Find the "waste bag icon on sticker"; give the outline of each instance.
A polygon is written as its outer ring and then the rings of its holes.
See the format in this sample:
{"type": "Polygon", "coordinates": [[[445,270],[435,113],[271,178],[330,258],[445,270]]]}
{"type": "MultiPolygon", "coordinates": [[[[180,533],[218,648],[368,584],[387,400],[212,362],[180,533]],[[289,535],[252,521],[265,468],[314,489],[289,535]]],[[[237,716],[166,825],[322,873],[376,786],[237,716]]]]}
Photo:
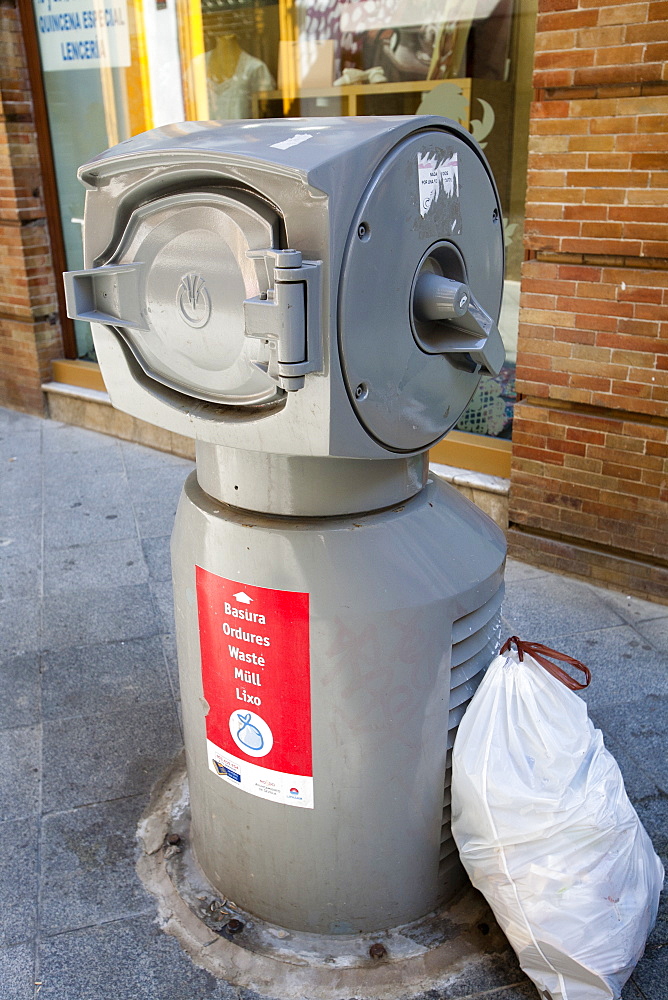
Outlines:
{"type": "Polygon", "coordinates": [[[243,712],[236,710],[229,717],[229,727],[231,735],[236,745],[246,754],[253,757],[262,757],[269,753],[273,746],[273,734],[267,723],[257,714],[249,711],[243,712]]]}
{"type": "Polygon", "coordinates": [[[241,713],[236,713],[241,726],[237,731],[237,736],[238,742],[242,743],[246,748],[256,751],[262,750],[264,746],[264,739],[259,729],[251,723],[251,712],[245,715],[241,713]]]}

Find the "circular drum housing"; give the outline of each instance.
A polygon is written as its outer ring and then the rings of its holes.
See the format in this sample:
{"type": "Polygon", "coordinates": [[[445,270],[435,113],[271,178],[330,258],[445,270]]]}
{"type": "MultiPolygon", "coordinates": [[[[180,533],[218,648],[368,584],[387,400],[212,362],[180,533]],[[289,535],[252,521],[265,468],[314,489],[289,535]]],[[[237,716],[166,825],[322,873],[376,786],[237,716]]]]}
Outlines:
{"type": "Polygon", "coordinates": [[[478,383],[481,370],[465,350],[449,348],[453,324],[421,320],[414,301],[416,280],[425,270],[468,285],[476,300],[495,322],[499,316],[503,283],[503,236],[500,204],[494,183],[478,147],[458,133],[429,128],[405,139],[384,159],[372,177],[352,222],[344,257],[339,293],[339,346],[349,399],[362,425],[383,447],[396,452],[422,451],[436,442],[454,425],[468,403],[478,383]]]}

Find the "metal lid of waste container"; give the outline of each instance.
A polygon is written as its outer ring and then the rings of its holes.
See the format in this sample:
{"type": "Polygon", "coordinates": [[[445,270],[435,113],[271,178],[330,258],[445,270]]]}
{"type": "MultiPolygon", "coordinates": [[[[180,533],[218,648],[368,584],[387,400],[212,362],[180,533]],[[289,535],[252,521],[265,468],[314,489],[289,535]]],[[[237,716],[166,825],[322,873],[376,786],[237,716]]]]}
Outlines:
{"type": "Polygon", "coordinates": [[[116,247],[101,266],[74,275],[80,317],[111,325],[121,334],[144,371],[163,384],[200,399],[237,405],[268,403],[280,393],[275,381],[252,362],[257,350],[245,335],[244,300],[267,293],[268,277],[264,259],[251,256],[248,252],[275,245],[278,234],[278,217],[267,204],[243,191],[182,191],[139,206],[132,213],[116,247]],[[90,301],[86,312],[84,282],[90,282],[90,301]]]}

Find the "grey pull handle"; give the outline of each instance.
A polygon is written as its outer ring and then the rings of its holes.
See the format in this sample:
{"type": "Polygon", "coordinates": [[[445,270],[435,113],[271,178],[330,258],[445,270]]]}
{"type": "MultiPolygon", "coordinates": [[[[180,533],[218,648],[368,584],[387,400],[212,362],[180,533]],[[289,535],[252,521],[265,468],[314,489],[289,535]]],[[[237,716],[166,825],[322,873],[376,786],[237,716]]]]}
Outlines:
{"type": "Polygon", "coordinates": [[[143,331],[149,330],[142,312],[140,288],[143,264],[138,262],[125,265],[105,265],[87,270],[64,272],[67,313],[70,318],[143,331]]]}
{"type": "Polygon", "coordinates": [[[432,354],[465,353],[489,375],[498,375],[505,359],[505,351],[497,325],[475,298],[466,283],[425,272],[418,279],[414,290],[413,305],[416,318],[423,322],[436,322],[444,324],[435,336],[420,337],[419,342],[423,350],[432,354]]]}
{"type": "Polygon", "coordinates": [[[414,308],[419,319],[428,320],[447,320],[463,316],[468,309],[471,296],[468,286],[464,283],[442,277],[433,273],[425,272],[419,278],[416,284],[414,295],[414,308]]]}

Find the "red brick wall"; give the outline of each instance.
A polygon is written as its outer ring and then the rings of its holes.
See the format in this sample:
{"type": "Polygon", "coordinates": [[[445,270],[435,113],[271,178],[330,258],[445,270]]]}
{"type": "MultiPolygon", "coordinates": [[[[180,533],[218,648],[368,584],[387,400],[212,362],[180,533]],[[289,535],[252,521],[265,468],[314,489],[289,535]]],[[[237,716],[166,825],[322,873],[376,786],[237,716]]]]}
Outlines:
{"type": "Polygon", "coordinates": [[[668,270],[597,264],[582,264],[530,261],[525,264],[522,285],[523,316],[521,370],[522,392],[538,398],[565,401],[659,417],[666,416],[668,392],[668,270]]]}
{"type": "Polygon", "coordinates": [[[517,375],[521,401],[515,410],[510,511],[510,550],[524,559],[668,601],[668,251],[668,2],[609,3],[604,0],[540,0],[534,74],[537,99],[532,107],[525,242],[532,258],[524,263],[517,375]]]}
{"type": "Polygon", "coordinates": [[[40,384],[50,377],[50,361],[63,353],[61,334],[57,318],[56,289],[42,191],[42,180],[25,51],[16,3],[1,0],[0,5],[0,399],[0,404],[40,414],[44,407],[40,384]]]}

